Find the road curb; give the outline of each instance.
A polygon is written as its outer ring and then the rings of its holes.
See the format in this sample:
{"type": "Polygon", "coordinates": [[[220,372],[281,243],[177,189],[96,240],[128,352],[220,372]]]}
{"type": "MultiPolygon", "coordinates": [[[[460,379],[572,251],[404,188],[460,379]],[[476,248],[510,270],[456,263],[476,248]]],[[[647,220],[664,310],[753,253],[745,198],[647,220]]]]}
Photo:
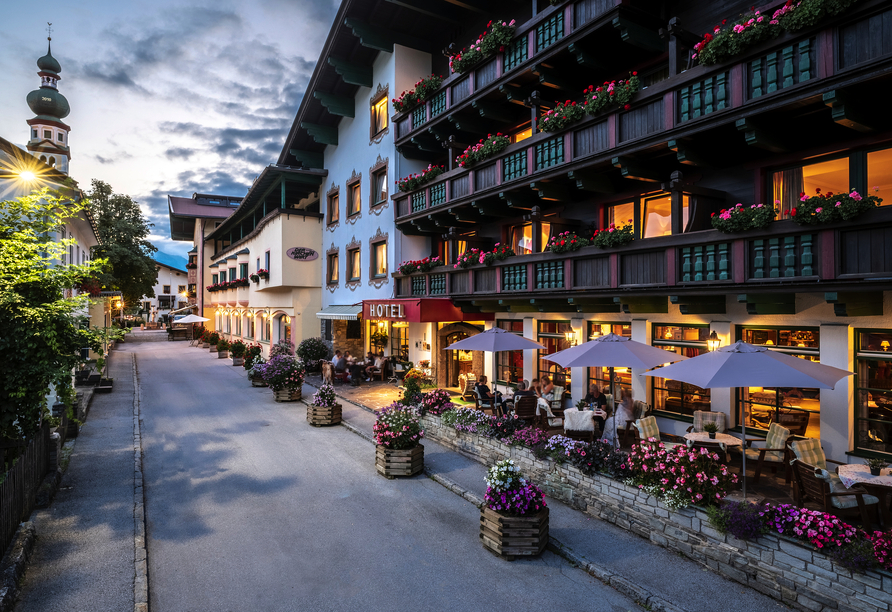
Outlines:
{"type": "Polygon", "coordinates": [[[133,436],[134,470],[133,518],[134,526],[134,612],[149,612],[147,557],[145,530],[145,506],[142,444],[141,439],[140,404],[140,392],[136,353],[131,353],[134,389],[133,406],[133,436]]]}
{"type": "Polygon", "coordinates": [[[33,550],[36,534],[36,529],[33,523],[29,521],[20,524],[10,545],[0,561],[0,612],[5,612],[13,609],[19,589],[19,582],[28,564],[28,560],[33,550]]]}

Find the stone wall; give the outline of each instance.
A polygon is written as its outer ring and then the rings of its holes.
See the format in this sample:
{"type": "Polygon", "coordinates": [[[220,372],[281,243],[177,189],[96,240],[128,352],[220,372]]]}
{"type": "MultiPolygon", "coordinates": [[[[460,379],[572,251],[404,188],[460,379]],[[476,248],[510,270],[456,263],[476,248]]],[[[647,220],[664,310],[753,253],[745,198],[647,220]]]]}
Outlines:
{"type": "Polygon", "coordinates": [[[660,546],[671,549],[727,577],[801,610],[818,611],[852,611],[875,612],[892,610],[892,574],[885,572],[856,573],[840,566],[821,553],[797,541],[778,535],[767,535],[753,542],[740,540],[718,532],[711,527],[705,512],[695,507],[674,511],[636,487],[628,486],[605,475],[587,476],[571,465],[536,459],[528,448],[508,446],[488,437],[460,432],[441,424],[439,417],[428,415],[421,420],[426,436],[488,466],[504,458],[512,458],[524,474],[543,488],[547,495],[580,510],[633,532],[660,546]]]}
{"type": "Polygon", "coordinates": [[[363,347],[363,339],[355,339],[347,340],[347,321],[343,320],[332,320],[332,332],[333,342],[332,353],[334,350],[349,351],[355,358],[364,358],[365,354],[363,347]]]}

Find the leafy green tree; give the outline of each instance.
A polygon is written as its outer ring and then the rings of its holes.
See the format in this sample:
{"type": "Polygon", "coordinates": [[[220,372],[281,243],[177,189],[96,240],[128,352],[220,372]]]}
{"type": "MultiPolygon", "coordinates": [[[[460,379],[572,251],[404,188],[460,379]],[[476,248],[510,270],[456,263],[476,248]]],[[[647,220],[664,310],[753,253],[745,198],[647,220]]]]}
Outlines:
{"type": "Polygon", "coordinates": [[[109,265],[106,272],[100,274],[98,280],[106,288],[121,290],[126,305],[136,304],[143,296],[154,297],[153,289],[157,278],[157,266],[151,255],[157,250],[148,239],[152,224],[146,221],[139,206],[130,196],[114,193],[110,185],[93,178],[89,207],[97,225],[100,245],[95,248],[93,256],[107,260],[109,265]]]}
{"type": "Polygon", "coordinates": [[[46,189],[28,196],[0,203],[0,353],[6,357],[8,367],[0,369],[0,437],[13,438],[29,437],[39,427],[41,416],[46,410],[46,397],[52,384],[60,398],[71,398],[71,371],[79,360],[79,349],[87,346],[98,347],[89,331],[79,329],[77,317],[90,304],[87,296],[66,298],[63,290],[77,286],[102,268],[103,261],[95,260],[85,265],[54,265],[74,242],[71,238],[55,242],[51,235],[70,218],[81,213],[82,206],[52,194],[46,189]]]}

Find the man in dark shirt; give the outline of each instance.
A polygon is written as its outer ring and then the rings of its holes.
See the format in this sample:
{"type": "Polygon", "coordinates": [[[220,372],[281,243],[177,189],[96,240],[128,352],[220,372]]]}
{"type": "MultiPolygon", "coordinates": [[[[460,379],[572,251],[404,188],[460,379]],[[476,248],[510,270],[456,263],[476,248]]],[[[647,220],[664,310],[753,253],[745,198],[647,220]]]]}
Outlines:
{"type": "MultiPolygon", "coordinates": [[[[589,407],[589,409],[599,411],[606,411],[606,396],[602,393],[600,391],[597,384],[590,384],[589,393],[585,396],[584,401],[589,407]]],[[[595,422],[599,426],[601,431],[604,432],[604,427],[605,419],[600,416],[594,416],[593,418],[595,422]]]]}
{"type": "Polygon", "coordinates": [[[337,350],[332,361],[335,371],[341,372],[346,370],[346,360],[342,355],[340,350],[337,350]]]}

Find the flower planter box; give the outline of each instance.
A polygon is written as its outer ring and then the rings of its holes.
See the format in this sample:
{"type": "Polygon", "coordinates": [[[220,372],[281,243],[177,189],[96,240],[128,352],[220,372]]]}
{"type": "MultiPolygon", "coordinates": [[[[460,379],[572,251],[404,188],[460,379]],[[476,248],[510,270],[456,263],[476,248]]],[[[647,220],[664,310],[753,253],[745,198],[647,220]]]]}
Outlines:
{"type": "Polygon", "coordinates": [[[244,357],[232,357],[232,365],[235,366],[243,366],[244,362],[244,357]]]}
{"type": "Polygon", "coordinates": [[[222,351],[218,351],[218,359],[225,359],[229,357],[228,350],[224,350],[222,351]]]}
{"type": "Polygon", "coordinates": [[[94,390],[95,393],[111,393],[113,389],[113,379],[109,379],[101,378],[94,390]]]}
{"type": "Polygon", "coordinates": [[[327,426],[336,425],[342,422],[342,408],[341,404],[337,404],[331,407],[320,407],[310,403],[307,408],[307,421],[314,426],[327,426]]]}
{"type": "Polygon", "coordinates": [[[216,353],[218,352],[218,348],[217,345],[210,345],[209,348],[209,352],[212,353],[216,353]]]}
{"type": "Polygon", "coordinates": [[[211,345],[207,342],[204,342],[200,344],[201,348],[208,349],[210,346],[211,345]]]}
{"type": "Polygon", "coordinates": [[[421,444],[409,449],[388,449],[380,445],[376,445],[376,468],[378,473],[389,479],[394,479],[395,477],[412,476],[419,473],[423,470],[424,448],[421,444]]]}
{"type": "Polygon", "coordinates": [[[250,380],[253,387],[267,387],[268,385],[262,377],[257,376],[255,377],[250,377],[250,380]]]}
{"type": "Polygon", "coordinates": [[[101,376],[101,375],[97,373],[95,374],[90,374],[87,380],[87,384],[90,385],[96,385],[100,382],[101,376]]]}
{"type": "Polygon", "coordinates": [[[485,548],[509,561],[513,561],[517,556],[538,556],[545,550],[549,540],[549,508],[544,508],[537,513],[524,516],[513,516],[484,506],[481,510],[480,525],[480,539],[485,548]]]}
{"type": "Polygon", "coordinates": [[[301,399],[301,388],[293,389],[286,389],[288,388],[274,391],[274,398],[276,402],[293,402],[301,399]]]}

